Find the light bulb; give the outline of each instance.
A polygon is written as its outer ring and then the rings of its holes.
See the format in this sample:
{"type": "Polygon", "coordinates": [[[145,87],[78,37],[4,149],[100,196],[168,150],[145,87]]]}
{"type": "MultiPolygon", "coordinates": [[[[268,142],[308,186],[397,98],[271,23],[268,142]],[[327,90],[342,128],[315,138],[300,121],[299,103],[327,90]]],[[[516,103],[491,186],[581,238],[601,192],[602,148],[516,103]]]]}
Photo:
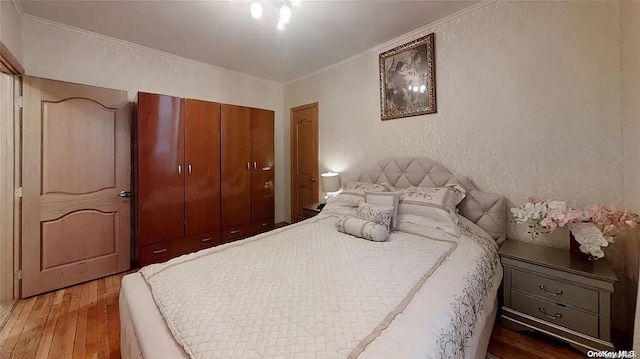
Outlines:
{"type": "Polygon", "coordinates": [[[420,93],[424,93],[426,90],[426,85],[422,84],[424,85],[420,85],[420,90],[419,88],[420,93]]]}
{"type": "Polygon", "coordinates": [[[299,6],[301,4],[301,0],[291,0],[291,4],[294,6],[299,6]]]}
{"type": "Polygon", "coordinates": [[[250,7],[251,15],[254,19],[260,19],[262,15],[263,11],[261,4],[258,2],[253,2],[250,7]]]}
{"type": "Polygon", "coordinates": [[[283,30],[285,29],[285,24],[281,21],[279,21],[277,25],[277,29],[282,31],[283,30]]]}
{"type": "Polygon", "coordinates": [[[285,24],[290,22],[292,16],[292,12],[291,8],[287,5],[283,5],[280,9],[280,17],[279,22],[281,22],[285,24]]]}
{"type": "Polygon", "coordinates": [[[418,92],[419,88],[416,84],[414,87],[413,85],[413,92],[418,92]]]}

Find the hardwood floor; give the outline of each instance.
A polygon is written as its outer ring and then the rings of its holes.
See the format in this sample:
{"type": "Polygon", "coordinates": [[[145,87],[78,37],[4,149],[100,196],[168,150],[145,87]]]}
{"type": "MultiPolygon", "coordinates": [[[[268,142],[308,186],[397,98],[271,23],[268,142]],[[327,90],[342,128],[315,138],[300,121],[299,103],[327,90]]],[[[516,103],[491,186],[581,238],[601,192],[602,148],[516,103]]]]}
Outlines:
{"type": "Polygon", "coordinates": [[[121,278],[125,275],[120,274],[19,301],[16,305],[7,323],[0,333],[0,358],[22,358],[26,359],[41,358],[120,358],[120,337],[118,302],[121,278]]]}
{"type": "MultiPolygon", "coordinates": [[[[120,330],[118,300],[121,279],[124,273],[23,300],[18,301],[5,326],[0,333],[0,359],[16,358],[30,359],[35,358],[120,358],[120,330]]],[[[496,324],[493,331],[489,349],[490,353],[503,359],[521,358],[526,359],[535,359],[552,358],[563,359],[584,358],[584,355],[562,343],[535,334],[520,334],[496,324]]]]}

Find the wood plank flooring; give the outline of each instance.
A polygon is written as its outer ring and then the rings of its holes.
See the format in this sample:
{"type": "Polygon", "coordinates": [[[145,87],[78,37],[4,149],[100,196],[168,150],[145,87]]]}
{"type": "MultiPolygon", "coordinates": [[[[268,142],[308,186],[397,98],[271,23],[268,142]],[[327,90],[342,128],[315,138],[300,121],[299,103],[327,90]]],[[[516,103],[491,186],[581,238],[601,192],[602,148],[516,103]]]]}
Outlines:
{"type": "Polygon", "coordinates": [[[57,291],[18,301],[8,321],[0,333],[0,359],[21,358],[27,359],[40,358],[120,358],[120,354],[118,298],[121,278],[126,274],[119,274],[57,291]]]}
{"type": "MultiPolygon", "coordinates": [[[[83,284],[23,300],[17,302],[6,324],[0,333],[0,359],[18,358],[22,359],[45,358],[120,358],[120,329],[118,305],[118,297],[123,273],[89,282],[83,284]]],[[[584,355],[564,344],[539,335],[517,333],[496,324],[493,331],[489,349],[490,353],[503,359],[521,358],[526,359],[537,359],[550,358],[565,359],[584,358],[584,355]]]]}

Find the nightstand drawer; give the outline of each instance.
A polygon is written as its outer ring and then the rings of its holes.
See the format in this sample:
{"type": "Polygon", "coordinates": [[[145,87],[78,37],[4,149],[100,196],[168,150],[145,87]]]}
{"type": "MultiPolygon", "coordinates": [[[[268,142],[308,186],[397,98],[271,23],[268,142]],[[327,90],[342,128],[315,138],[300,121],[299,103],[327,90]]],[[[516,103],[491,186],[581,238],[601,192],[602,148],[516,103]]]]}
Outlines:
{"type": "Polygon", "coordinates": [[[582,312],[534,298],[516,291],[511,291],[511,299],[512,309],[548,322],[594,337],[598,337],[598,317],[593,315],[582,312]]]}
{"type": "Polygon", "coordinates": [[[511,287],[532,294],[546,298],[551,301],[565,304],[591,311],[598,314],[599,300],[599,293],[596,291],[573,285],[552,279],[536,275],[535,274],[512,269],[511,274],[511,287]]]}

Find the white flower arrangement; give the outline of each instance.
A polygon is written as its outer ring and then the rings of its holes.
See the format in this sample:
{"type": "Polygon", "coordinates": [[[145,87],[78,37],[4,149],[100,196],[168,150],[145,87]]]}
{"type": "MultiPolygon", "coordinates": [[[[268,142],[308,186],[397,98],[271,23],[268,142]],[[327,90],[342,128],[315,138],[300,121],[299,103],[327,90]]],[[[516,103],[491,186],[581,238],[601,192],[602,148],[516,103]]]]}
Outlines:
{"type": "Polygon", "coordinates": [[[622,228],[636,228],[640,222],[640,216],[636,213],[610,205],[591,205],[582,210],[576,210],[569,207],[566,202],[546,199],[538,197],[528,197],[524,204],[510,209],[514,223],[528,224],[529,228],[528,234],[534,239],[541,233],[542,228],[549,234],[560,228],[570,224],[571,232],[576,240],[580,245],[580,251],[589,255],[594,259],[602,258],[605,254],[603,248],[614,242],[614,238],[622,228]]]}

